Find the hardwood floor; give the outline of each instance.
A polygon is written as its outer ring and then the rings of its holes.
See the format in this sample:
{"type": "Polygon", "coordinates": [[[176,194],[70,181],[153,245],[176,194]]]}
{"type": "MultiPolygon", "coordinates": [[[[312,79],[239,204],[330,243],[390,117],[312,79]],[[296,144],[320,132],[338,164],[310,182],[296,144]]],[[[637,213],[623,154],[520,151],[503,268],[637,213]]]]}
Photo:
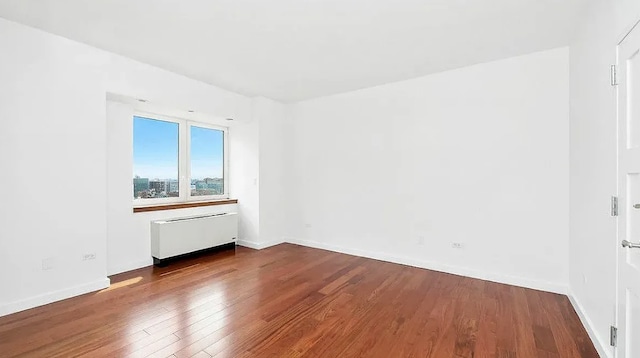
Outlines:
{"type": "Polygon", "coordinates": [[[0,318],[0,357],[45,357],[334,357],[599,357],[568,300],[564,296],[293,245],[283,244],[260,251],[242,248],[184,261],[162,268],[149,267],[111,277],[113,285],[108,289],[0,318]]]}

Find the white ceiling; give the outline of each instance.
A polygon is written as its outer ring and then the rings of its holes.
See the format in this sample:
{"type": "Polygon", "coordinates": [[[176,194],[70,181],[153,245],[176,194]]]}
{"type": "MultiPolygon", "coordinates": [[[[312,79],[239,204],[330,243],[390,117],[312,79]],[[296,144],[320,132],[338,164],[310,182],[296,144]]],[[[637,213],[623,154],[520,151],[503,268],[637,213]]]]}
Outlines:
{"type": "Polygon", "coordinates": [[[282,101],[296,101],[415,77],[454,68],[561,46],[568,44],[582,0],[0,0],[0,17],[19,22],[247,95],[260,95],[282,101]]]}

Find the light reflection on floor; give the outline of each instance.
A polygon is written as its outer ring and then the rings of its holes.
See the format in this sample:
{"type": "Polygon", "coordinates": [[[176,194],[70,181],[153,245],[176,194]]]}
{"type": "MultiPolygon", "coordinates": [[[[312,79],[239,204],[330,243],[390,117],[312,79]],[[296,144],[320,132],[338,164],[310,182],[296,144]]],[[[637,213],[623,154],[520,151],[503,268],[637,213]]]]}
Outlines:
{"type": "Polygon", "coordinates": [[[111,284],[109,287],[98,292],[98,294],[101,293],[110,291],[124,287],[135,284],[139,282],[143,279],[140,275],[139,277],[137,277],[126,280],[111,284]]]}
{"type": "MultiPolygon", "coordinates": [[[[186,346],[209,335],[219,335],[223,337],[228,334],[229,326],[231,322],[230,318],[234,313],[233,305],[237,302],[238,283],[230,285],[227,279],[227,273],[215,275],[192,286],[193,291],[168,297],[160,301],[155,300],[153,291],[146,292],[149,296],[149,300],[133,308],[126,313],[127,327],[127,335],[131,338],[125,352],[132,353],[147,346],[151,342],[157,341],[162,337],[173,335],[176,339],[181,340],[181,344],[186,346]],[[153,301],[153,306],[146,305],[153,301]]],[[[198,268],[201,263],[190,265],[158,273],[165,279],[179,281],[184,273],[198,268]]],[[[134,286],[146,279],[140,276],[113,283],[109,288],[99,291],[104,292],[134,286]]],[[[240,286],[248,286],[259,282],[262,276],[254,270],[247,272],[246,279],[240,286]]],[[[254,297],[256,306],[262,305],[262,285],[258,285],[260,289],[254,290],[248,295],[254,297]]],[[[235,272],[239,268],[229,269],[229,273],[235,272]]],[[[228,338],[221,342],[226,342],[228,338]]]]}

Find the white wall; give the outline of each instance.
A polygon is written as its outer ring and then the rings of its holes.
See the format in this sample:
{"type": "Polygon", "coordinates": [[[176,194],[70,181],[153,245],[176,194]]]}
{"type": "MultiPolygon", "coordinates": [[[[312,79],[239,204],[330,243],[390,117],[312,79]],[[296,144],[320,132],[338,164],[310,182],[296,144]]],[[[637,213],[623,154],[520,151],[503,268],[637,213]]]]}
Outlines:
{"type": "Polygon", "coordinates": [[[260,191],[258,186],[259,170],[259,123],[254,119],[252,114],[249,121],[240,123],[232,128],[229,133],[230,147],[230,162],[231,188],[234,197],[244,198],[238,202],[239,214],[238,227],[239,243],[249,246],[258,241],[260,236],[259,227],[260,223],[259,200],[260,191]]]}
{"type": "Polygon", "coordinates": [[[47,301],[41,294],[58,299],[106,285],[106,194],[105,111],[102,72],[90,63],[69,60],[69,55],[78,49],[74,45],[34,31],[0,20],[0,144],[0,186],[2,193],[0,220],[0,315],[47,301]],[[42,259],[50,259],[53,266],[52,270],[42,271],[42,259]],[[87,253],[96,253],[96,260],[82,262],[81,257],[87,253]]]}
{"type": "Polygon", "coordinates": [[[250,121],[233,127],[230,135],[232,147],[231,168],[232,178],[245,178],[242,184],[234,187],[235,194],[246,198],[238,203],[241,213],[250,214],[240,216],[239,225],[240,244],[256,249],[260,249],[283,242],[283,232],[286,219],[284,198],[288,195],[285,183],[287,179],[285,137],[285,110],[286,106],[281,103],[262,97],[255,97],[252,101],[252,115],[250,121]]]}
{"type": "Polygon", "coordinates": [[[617,193],[616,152],[616,112],[615,89],[610,86],[609,65],[616,63],[615,46],[623,36],[640,17],[640,2],[624,0],[613,1],[601,0],[590,0],[583,16],[582,22],[570,47],[571,89],[571,138],[570,260],[570,296],[601,355],[609,357],[613,356],[613,349],[608,345],[609,327],[615,323],[616,291],[616,255],[618,243],[616,236],[616,219],[610,216],[610,196],[617,193]]]}
{"type": "MultiPolygon", "coordinates": [[[[0,315],[31,307],[104,287],[108,284],[107,274],[142,266],[150,262],[148,247],[148,221],[156,218],[235,209],[231,207],[203,208],[173,212],[131,214],[131,157],[126,153],[131,146],[130,127],[124,121],[106,120],[107,93],[139,98],[186,113],[189,109],[219,117],[232,117],[238,125],[251,122],[253,100],[236,94],[50,34],[0,19],[0,119],[0,165],[3,169],[0,184],[4,191],[0,230],[0,315]],[[44,271],[42,267],[42,259],[51,259],[54,268],[44,271]],[[82,255],[96,253],[96,260],[82,261],[82,255]]],[[[255,200],[258,193],[233,192],[233,186],[238,188],[253,181],[251,177],[236,176],[231,185],[233,196],[241,202],[255,200]]],[[[109,105],[110,119],[120,117],[128,109],[109,105]]],[[[247,160],[259,160],[258,153],[248,153],[256,158],[247,160]]]]}
{"type": "Polygon", "coordinates": [[[292,171],[289,175],[297,181],[291,191],[289,237],[296,242],[546,290],[564,292],[568,283],[569,119],[569,87],[568,48],[562,48],[454,70],[411,80],[298,103],[292,109],[292,171]],[[452,242],[463,243],[464,249],[452,249],[452,242]]]}
{"type": "Polygon", "coordinates": [[[285,210],[285,199],[290,195],[286,183],[291,179],[287,174],[287,151],[285,133],[286,123],[285,119],[286,109],[284,104],[264,98],[257,98],[254,103],[255,113],[260,124],[259,129],[260,148],[259,155],[259,174],[260,196],[259,210],[260,214],[260,248],[283,242],[284,228],[287,222],[287,216],[285,210]]]}

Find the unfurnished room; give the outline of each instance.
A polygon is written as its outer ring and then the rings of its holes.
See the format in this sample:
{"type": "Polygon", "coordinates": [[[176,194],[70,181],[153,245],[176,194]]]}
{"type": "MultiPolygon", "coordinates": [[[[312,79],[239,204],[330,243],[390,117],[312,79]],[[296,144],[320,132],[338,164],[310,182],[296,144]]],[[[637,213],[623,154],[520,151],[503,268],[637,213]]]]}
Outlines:
{"type": "Polygon", "coordinates": [[[186,357],[575,358],[640,358],[640,0],[0,0],[0,357],[143,357],[176,358],[186,357]]]}

